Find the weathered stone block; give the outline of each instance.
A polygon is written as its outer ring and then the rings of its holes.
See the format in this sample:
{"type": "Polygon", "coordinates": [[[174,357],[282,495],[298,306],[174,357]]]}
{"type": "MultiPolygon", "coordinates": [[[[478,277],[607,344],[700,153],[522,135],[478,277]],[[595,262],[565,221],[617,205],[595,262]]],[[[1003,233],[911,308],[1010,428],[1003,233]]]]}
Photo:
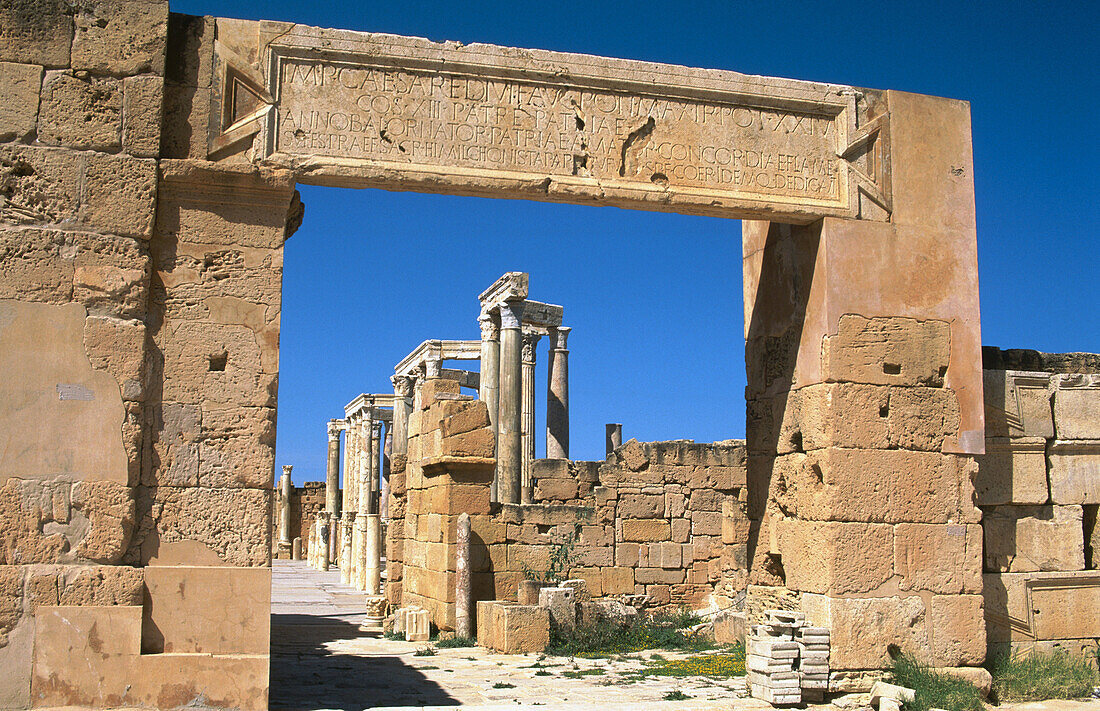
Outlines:
{"type": "Polygon", "coordinates": [[[41,142],[73,148],[116,152],[121,146],[122,98],[120,81],[108,78],[78,77],[63,71],[51,71],[46,73],[43,84],[38,126],[38,137],[41,142]]]}
{"type": "Polygon", "coordinates": [[[895,317],[870,319],[852,314],[846,314],[840,317],[837,334],[825,336],[822,348],[822,369],[826,380],[873,384],[942,387],[950,356],[950,325],[944,321],[895,317]]]}
{"type": "Polygon", "coordinates": [[[622,519],[622,536],[624,541],[633,542],[647,542],[666,541],[670,539],[671,531],[669,522],[665,520],[651,519],[622,519]]]}
{"type": "MultiPolygon", "coordinates": [[[[1058,439],[1100,439],[1100,378],[1097,378],[1091,387],[1066,387],[1063,380],[1054,394],[1053,406],[1056,435],[1058,439]]],[[[1082,384],[1089,382],[1082,380],[1082,384]]]]}
{"type": "Polygon", "coordinates": [[[72,65],[74,69],[117,75],[131,75],[145,73],[163,74],[168,24],[168,3],[163,0],[144,0],[140,2],[126,2],[122,0],[90,0],[81,5],[75,19],[76,29],[72,47],[72,65]]]}
{"type": "Polygon", "coordinates": [[[664,518],[665,503],[664,496],[659,494],[622,494],[619,498],[617,508],[617,515],[621,518],[641,519],[648,518],[664,518]]]}
{"type": "Polygon", "coordinates": [[[150,604],[143,609],[142,653],[243,654],[268,654],[270,644],[271,568],[166,566],[150,566],[145,569],[145,586],[150,604]],[[208,614],[212,610],[218,610],[216,615],[208,614]]]}
{"type": "Polygon", "coordinates": [[[448,437],[442,436],[441,456],[493,458],[495,454],[495,442],[491,429],[484,428],[448,437]]]}
{"type": "Polygon", "coordinates": [[[165,77],[167,81],[180,85],[195,87],[210,87],[212,77],[213,49],[216,22],[213,17],[204,17],[170,13],[169,18],[168,33],[167,60],[165,70],[165,77]]]}
{"type": "Polygon", "coordinates": [[[1044,504],[1049,500],[1046,454],[1046,440],[1041,438],[986,438],[986,454],[977,456],[978,470],[974,478],[977,505],[984,506],[1010,504],[1044,504]]]}
{"type": "MultiPolygon", "coordinates": [[[[446,400],[437,398],[438,394],[460,395],[460,384],[456,381],[439,378],[426,379],[419,384],[420,402],[421,410],[427,410],[437,403],[446,400]]],[[[439,423],[425,423],[420,431],[437,427],[439,423]]]]}
{"type": "Polygon", "coordinates": [[[578,484],[575,480],[551,478],[552,479],[536,479],[534,493],[535,500],[569,501],[578,498],[578,484]]]}
{"type": "Polygon", "coordinates": [[[161,77],[153,75],[126,78],[123,82],[123,109],[122,140],[123,148],[129,155],[145,158],[155,158],[160,156],[160,140],[162,117],[164,102],[164,81],[161,77]]]}
{"type": "Polygon", "coordinates": [[[906,591],[929,591],[942,594],[982,593],[982,527],[977,524],[962,525],[948,524],[899,524],[894,530],[894,568],[900,577],[899,588],[906,591]]]}
{"type": "Polygon", "coordinates": [[[818,593],[840,594],[873,592],[894,575],[893,554],[894,536],[893,527],[888,525],[805,521],[784,518],[775,524],[777,540],[788,587],[795,590],[818,593]]]}
{"type": "Polygon", "coordinates": [[[111,482],[76,482],[72,488],[72,508],[82,513],[87,522],[87,531],[72,551],[79,558],[103,564],[114,564],[119,562],[127,549],[135,523],[135,502],[132,488],[111,482]]]}
{"type": "Polygon", "coordinates": [[[0,2],[0,60],[43,65],[50,67],[68,67],[73,33],[73,22],[70,3],[63,0],[22,0],[17,2],[0,2]]]}
{"type": "Polygon", "coordinates": [[[661,543],[648,544],[650,566],[668,569],[678,569],[682,566],[683,546],[678,543],[665,542],[661,543]]]}
{"type": "Polygon", "coordinates": [[[1084,569],[1084,551],[1083,514],[1081,506],[1001,506],[987,509],[983,519],[985,546],[985,569],[989,572],[1070,571],[1084,569]]]}
{"type": "Polygon", "coordinates": [[[203,403],[210,407],[245,406],[265,407],[275,405],[277,375],[265,371],[261,362],[261,353],[253,331],[246,327],[197,322],[180,321],[166,324],[156,339],[163,353],[163,396],[166,401],[194,404],[203,403]]]}
{"type": "Polygon", "coordinates": [[[983,370],[983,377],[986,429],[986,437],[1029,437],[1048,438],[1054,436],[1050,386],[1051,377],[1049,373],[999,370],[983,370]]]}
{"type": "Polygon", "coordinates": [[[66,303],[72,298],[73,260],[61,257],[66,245],[65,233],[49,230],[0,228],[0,260],[5,266],[0,278],[0,298],[55,303],[66,303]]]}
{"type": "Polygon", "coordinates": [[[85,178],[84,201],[82,208],[82,218],[85,223],[95,228],[112,234],[142,238],[148,238],[152,231],[156,202],[157,176],[157,163],[152,160],[143,160],[121,156],[99,155],[89,155],[85,178]]]}
{"type": "Polygon", "coordinates": [[[45,223],[50,224],[74,223],[77,219],[82,195],[83,177],[86,159],[84,154],[69,151],[36,147],[6,146],[0,148],[0,183],[5,186],[6,201],[0,208],[0,221],[17,224],[45,223]]]}
{"type": "Polygon", "coordinates": [[[722,534],[723,518],[720,513],[712,511],[694,511],[691,515],[691,535],[715,536],[722,534]]]}
{"type": "Polygon", "coordinates": [[[41,87],[43,71],[40,65],[0,62],[0,142],[13,141],[27,141],[33,137],[36,130],[39,102],[39,92],[41,87]]]}
{"type": "Polygon", "coordinates": [[[146,374],[146,347],[147,327],[143,322],[104,317],[89,317],[84,324],[84,346],[93,369],[108,371],[117,381],[124,401],[140,401],[144,399],[144,389],[146,374]]]}
{"type": "MultiPolygon", "coordinates": [[[[1049,455],[1049,476],[1051,495],[1051,501],[1055,504],[1100,504],[1100,438],[1091,440],[1057,440],[1051,444],[1049,455]]],[[[1095,427],[1100,434],[1100,421],[1095,427]]]]}
{"type": "Polygon", "coordinates": [[[635,581],[633,569],[628,567],[606,567],[601,570],[602,581],[602,588],[605,595],[633,594],[635,581]]]}
{"type": "Polygon", "coordinates": [[[442,406],[445,417],[441,421],[440,427],[445,438],[489,427],[490,423],[487,407],[483,401],[463,402],[445,401],[437,404],[442,406]]]}
{"type": "Polygon", "coordinates": [[[495,620],[494,648],[505,654],[516,654],[543,651],[549,642],[549,630],[550,618],[548,610],[537,606],[515,605],[499,605],[494,608],[495,620]]]}
{"type": "Polygon", "coordinates": [[[986,639],[983,608],[983,596],[979,595],[934,595],[931,600],[929,621],[932,638],[932,658],[934,666],[979,666],[985,661],[986,649],[986,639]]]}
{"type": "Polygon", "coordinates": [[[161,486],[156,488],[137,488],[138,508],[138,522],[128,559],[141,564],[182,565],[230,565],[246,567],[267,565],[270,554],[271,501],[272,491],[264,489],[212,489],[192,487],[182,488],[161,486]]]}
{"type": "Polygon", "coordinates": [[[928,632],[928,614],[922,597],[840,598],[805,593],[802,597],[802,606],[811,625],[829,628],[831,633],[830,666],[833,670],[877,669],[887,667],[891,661],[889,651],[892,646],[926,658],[931,654],[928,632]]]}
{"type": "Polygon", "coordinates": [[[636,584],[643,584],[647,585],[656,584],[680,584],[686,581],[686,572],[682,569],[669,569],[653,567],[639,567],[634,569],[634,573],[636,584]]]}
{"type": "Polygon", "coordinates": [[[198,484],[205,487],[218,488],[267,488],[273,485],[276,411],[272,407],[231,407],[223,408],[203,407],[198,446],[198,484]]]}
{"type": "Polygon", "coordinates": [[[68,606],[143,605],[144,569],[125,566],[108,566],[85,566],[69,568],[60,576],[60,592],[58,604],[68,606]]]}

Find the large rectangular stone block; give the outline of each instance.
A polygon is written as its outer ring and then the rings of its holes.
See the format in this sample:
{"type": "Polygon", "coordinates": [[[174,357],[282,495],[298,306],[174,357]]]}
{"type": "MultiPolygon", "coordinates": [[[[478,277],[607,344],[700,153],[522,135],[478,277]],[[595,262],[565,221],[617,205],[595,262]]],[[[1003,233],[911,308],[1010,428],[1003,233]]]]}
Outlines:
{"type": "Polygon", "coordinates": [[[1074,571],[1076,572],[992,573],[984,575],[984,606],[990,644],[1013,641],[1078,639],[1100,637],[1100,575],[1095,571],[1074,571]]]}
{"type": "Polygon", "coordinates": [[[778,547],[787,584],[792,590],[839,595],[851,593],[867,593],[875,591],[893,576],[894,529],[891,525],[852,523],[805,521],[783,518],[775,523],[778,547]]]}
{"type": "Polygon", "coordinates": [[[890,318],[868,318],[852,314],[840,316],[837,334],[825,336],[822,348],[822,369],[825,379],[831,381],[891,385],[942,387],[949,362],[951,339],[950,325],[945,321],[894,317],[890,318]]]}
{"type": "Polygon", "coordinates": [[[983,521],[985,544],[985,571],[992,572],[1070,571],[1084,569],[1084,545],[1083,514],[1081,506],[1000,506],[986,509],[983,521]]]}
{"type": "Polygon", "coordinates": [[[271,510],[272,491],[268,489],[212,489],[193,487],[182,488],[161,486],[154,488],[137,488],[138,522],[127,559],[133,558],[133,562],[152,565],[233,565],[243,567],[267,566],[270,560],[271,510]]]}
{"type": "Polygon", "coordinates": [[[1049,498],[1047,475],[1046,440],[1042,438],[1013,438],[998,437],[986,439],[986,454],[977,456],[978,470],[974,477],[976,503],[981,506],[1009,504],[1046,504],[1049,498]]]}
{"type": "Polygon", "coordinates": [[[982,527],[977,524],[962,525],[950,524],[899,524],[894,530],[894,567],[900,577],[899,588],[906,591],[928,591],[939,594],[982,593],[982,527]]]}
{"type": "Polygon", "coordinates": [[[50,67],[67,67],[70,60],[70,49],[73,37],[73,21],[70,3],[65,0],[31,0],[0,3],[0,60],[43,65],[50,67]]]}
{"type": "MultiPolygon", "coordinates": [[[[1100,438],[1091,440],[1057,440],[1051,443],[1049,450],[1049,473],[1051,500],[1054,504],[1100,504],[1100,438]]],[[[1096,430],[1100,434],[1100,423],[1096,424],[1096,430]]]]}
{"type": "Polygon", "coordinates": [[[1059,382],[1059,387],[1054,393],[1054,420],[1057,439],[1100,439],[1100,374],[1091,376],[1065,376],[1059,382]]]}
{"type": "Polygon", "coordinates": [[[41,65],[0,62],[0,142],[29,140],[35,133],[37,121],[39,102],[39,93],[42,81],[43,69],[41,65]]]}
{"type": "Polygon", "coordinates": [[[119,80],[111,78],[78,77],[66,71],[48,71],[43,81],[38,126],[38,138],[42,143],[72,148],[114,152],[121,148],[122,113],[122,86],[119,80]]]}
{"type": "Polygon", "coordinates": [[[937,666],[955,667],[980,665],[986,660],[986,637],[982,595],[936,595],[931,598],[929,622],[932,640],[932,665],[937,666]]]}
{"type": "Polygon", "coordinates": [[[835,670],[878,669],[887,667],[891,662],[890,651],[892,647],[908,651],[924,658],[930,658],[929,617],[924,600],[920,596],[860,598],[835,597],[813,594],[802,594],[802,607],[810,624],[830,629],[830,667],[835,670]]]}
{"type": "Polygon", "coordinates": [[[1033,437],[1048,438],[1054,436],[1051,401],[1051,374],[1042,372],[991,370],[983,370],[983,380],[987,437],[1033,437]]]}
{"type": "Polygon", "coordinates": [[[622,540],[629,542],[654,542],[670,540],[671,532],[670,524],[667,520],[653,519],[622,519],[622,540]]]}
{"type": "Polygon", "coordinates": [[[163,74],[168,26],[168,2],[164,0],[143,0],[139,2],[127,2],[123,0],[91,0],[82,4],[75,18],[76,32],[72,47],[72,65],[74,69],[118,75],[129,75],[145,73],[163,74]]]}

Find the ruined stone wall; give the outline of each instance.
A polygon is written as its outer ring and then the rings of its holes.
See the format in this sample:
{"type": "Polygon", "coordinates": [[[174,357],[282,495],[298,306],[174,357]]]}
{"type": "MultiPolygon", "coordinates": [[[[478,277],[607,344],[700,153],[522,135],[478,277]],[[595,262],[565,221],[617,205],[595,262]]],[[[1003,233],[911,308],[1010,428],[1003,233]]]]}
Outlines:
{"type": "MultiPolygon", "coordinates": [[[[326,484],[322,482],[306,482],[300,487],[291,486],[290,509],[290,528],[289,537],[291,541],[300,536],[303,557],[307,554],[309,543],[309,531],[319,512],[325,509],[326,484]]],[[[270,524],[274,532],[278,527],[278,506],[273,505],[270,524]]],[[[278,545],[277,536],[272,536],[271,554],[274,559],[278,553],[278,545]]],[[[272,495],[277,499],[278,491],[272,495]]]]}
{"type": "Polygon", "coordinates": [[[430,380],[418,390],[418,403],[410,419],[407,463],[395,462],[390,491],[391,519],[387,544],[387,596],[395,606],[417,605],[430,611],[433,623],[444,629],[453,629],[456,521],[459,513],[471,514],[471,577],[474,600],[517,599],[520,581],[547,577],[555,551],[565,551],[565,569],[553,571],[560,577],[584,578],[593,597],[629,597],[632,603],[652,608],[708,606],[717,590],[721,605],[743,590],[747,576],[748,518],[744,443],[697,444],[683,441],[642,444],[631,440],[604,462],[537,460],[533,463],[534,502],[529,504],[490,504],[490,490],[493,468],[491,433],[484,404],[460,394],[454,381],[430,380]]]}
{"type": "Polygon", "coordinates": [[[1003,351],[985,348],[986,454],[980,458],[975,484],[978,504],[983,510],[985,607],[990,655],[1022,647],[1063,647],[1075,652],[1095,649],[1100,640],[1100,532],[1096,525],[1100,499],[1100,356],[1088,354],[1043,354],[1032,351],[1003,351]]]}

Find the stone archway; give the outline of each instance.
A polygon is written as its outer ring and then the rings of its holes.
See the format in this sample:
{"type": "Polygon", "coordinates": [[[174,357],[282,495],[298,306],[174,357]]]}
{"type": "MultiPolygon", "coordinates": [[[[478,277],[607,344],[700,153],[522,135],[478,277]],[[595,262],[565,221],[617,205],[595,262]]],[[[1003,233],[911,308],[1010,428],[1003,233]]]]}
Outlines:
{"type": "MultiPolygon", "coordinates": [[[[145,194],[111,182],[78,142],[61,136],[56,150],[16,149],[48,175],[52,159],[72,160],[109,194],[127,197],[138,207],[102,216],[90,195],[84,224],[143,240],[148,310],[141,332],[152,387],[142,402],[140,474],[127,482],[137,522],[127,562],[142,568],[148,597],[143,608],[39,608],[31,704],[103,706],[126,700],[164,706],[204,689],[211,704],[261,709],[266,704],[268,575],[282,246],[302,218],[294,183],[412,190],[662,210],[744,219],[750,509],[755,520],[752,580],[763,586],[784,586],[799,595],[809,615],[834,629],[834,668],[848,674],[881,667],[889,644],[914,645],[942,666],[979,665],[985,654],[978,516],[970,491],[971,457],[984,447],[972,155],[968,104],[933,97],[612,59],[314,28],[291,24],[168,15],[163,3],[125,3],[143,31],[144,66],[114,58],[110,31],[86,34],[62,59],[40,57],[38,64],[97,72],[96,55],[125,76],[125,100],[162,114],[158,151],[128,145],[119,165],[142,173],[145,194]],[[88,655],[90,629],[111,621],[121,659],[143,663],[140,688],[119,691],[134,676],[102,662],[93,680],[60,662],[77,648],[88,655]],[[216,621],[201,613],[213,594],[227,612],[216,621]],[[857,621],[870,613],[885,621],[882,629],[867,631],[857,621]],[[179,591],[194,584],[209,592],[200,601],[179,591]]],[[[53,41],[36,19],[17,26],[43,47],[53,41]]],[[[9,650],[29,670],[31,651],[9,650]]]]}

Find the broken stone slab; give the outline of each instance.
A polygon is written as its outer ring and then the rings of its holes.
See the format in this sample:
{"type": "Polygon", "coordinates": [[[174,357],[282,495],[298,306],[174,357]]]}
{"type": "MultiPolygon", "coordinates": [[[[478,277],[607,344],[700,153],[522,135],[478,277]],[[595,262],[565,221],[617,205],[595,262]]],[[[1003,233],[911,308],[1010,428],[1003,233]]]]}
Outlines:
{"type": "Polygon", "coordinates": [[[902,703],[912,703],[915,698],[915,691],[912,689],[880,681],[872,685],[870,702],[872,706],[879,706],[881,711],[883,711],[879,703],[883,699],[887,699],[902,703]]]}
{"type": "Polygon", "coordinates": [[[766,610],[765,613],[768,624],[777,625],[785,625],[798,626],[804,624],[805,620],[805,613],[785,610],[766,610]]]}
{"type": "Polygon", "coordinates": [[[549,610],[551,622],[563,630],[573,630],[576,626],[576,615],[575,592],[572,587],[549,587],[540,589],[538,606],[549,610]]]}
{"type": "Polygon", "coordinates": [[[992,677],[989,671],[983,667],[935,667],[930,670],[935,673],[947,675],[959,678],[966,681],[977,688],[987,698],[991,690],[992,682],[992,677]]]}
{"type": "Polygon", "coordinates": [[[754,655],[746,655],[746,668],[750,670],[766,673],[790,671],[794,670],[794,659],[777,660],[766,657],[762,657],[754,655]]]}
{"type": "Polygon", "coordinates": [[[411,610],[406,611],[405,622],[405,638],[407,642],[427,642],[430,638],[430,618],[427,610],[411,610]]]}

